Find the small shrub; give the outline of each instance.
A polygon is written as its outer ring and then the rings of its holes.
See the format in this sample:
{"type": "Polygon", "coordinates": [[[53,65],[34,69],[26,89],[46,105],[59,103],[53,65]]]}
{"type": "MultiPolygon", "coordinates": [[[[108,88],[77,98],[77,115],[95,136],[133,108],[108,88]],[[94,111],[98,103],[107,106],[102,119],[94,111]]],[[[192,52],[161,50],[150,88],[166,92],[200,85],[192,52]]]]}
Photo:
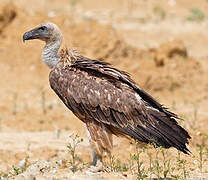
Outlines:
{"type": "Polygon", "coordinates": [[[72,143],[69,143],[67,146],[69,152],[71,156],[71,161],[69,161],[70,166],[71,164],[71,169],[73,173],[77,171],[78,170],[80,170],[79,166],[80,162],[79,160],[80,160],[77,155],[76,152],[77,147],[79,146],[82,141],[83,143],[83,139],[78,136],[80,135],[75,134],[77,135],[71,134],[73,135],[70,135],[71,140],[72,138],[72,143]]]}
{"type": "Polygon", "coordinates": [[[190,14],[191,12],[190,16],[187,17],[187,20],[191,21],[195,21],[200,22],[204,20],[205,19],[205,15],[200,9],[196,8],[192,9],[191,8],[190,14]]]}

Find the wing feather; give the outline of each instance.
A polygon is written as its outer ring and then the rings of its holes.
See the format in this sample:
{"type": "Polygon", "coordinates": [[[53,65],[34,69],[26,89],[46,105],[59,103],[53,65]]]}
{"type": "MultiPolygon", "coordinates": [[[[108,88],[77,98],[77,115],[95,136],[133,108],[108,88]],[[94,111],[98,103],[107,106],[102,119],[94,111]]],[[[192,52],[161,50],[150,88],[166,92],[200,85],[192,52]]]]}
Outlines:
{"type": "Polygon", "coordinates": [[[177,121],[174,119],[179,117],[171,112],[170,112],[161,105],[148,94],[139,88],[131,79],[128,74],[111,67],[106,63],[81,57],[70,66],[64,69],[62,61],[58,64],[55,69],[52,70],[50,74],[50,84],[52,88],[58,95],[68,108],[72,110],[77,117],[83,120],[83,118],[97,121],[113,127],[117,131],[139,140],[146,143],[153,142],[159,146],[167,147],[167,148],[172,146],[188,154],[188,150],[185,145],[190,137],[184,129],[178,125],[177,121]]]}

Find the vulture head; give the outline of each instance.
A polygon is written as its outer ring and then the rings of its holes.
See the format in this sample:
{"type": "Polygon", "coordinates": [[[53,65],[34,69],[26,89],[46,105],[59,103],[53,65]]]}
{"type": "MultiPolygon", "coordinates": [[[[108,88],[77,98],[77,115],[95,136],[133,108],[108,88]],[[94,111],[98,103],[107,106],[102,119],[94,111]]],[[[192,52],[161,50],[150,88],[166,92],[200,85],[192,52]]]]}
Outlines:
{"type": "Polygon", "coordinates": [[[60,59],[59,54],[58,56],[58,51],[62,43],[62,34],[59,28],[54,24],[50,22],[45,23],[39,25],[39,26],[23,34],[23,43],[25,40],[29,40],[38,39],[44,41],[45,41],[46,44],[42,52],[42,59],[44,62],[49,68],[53,68],[57,63],[60,59]]]}
{"type": "Polygon", "coordinates": [[[25,33],[24,33],[23,37],[23,41],[28,40],[38,39],[41,40],[45,41],[47,43],[51,42],[62,41],[62,34],[59,28],[54,24],[50,22],[45,23],[39,25],[39,26],[25,33]]]}

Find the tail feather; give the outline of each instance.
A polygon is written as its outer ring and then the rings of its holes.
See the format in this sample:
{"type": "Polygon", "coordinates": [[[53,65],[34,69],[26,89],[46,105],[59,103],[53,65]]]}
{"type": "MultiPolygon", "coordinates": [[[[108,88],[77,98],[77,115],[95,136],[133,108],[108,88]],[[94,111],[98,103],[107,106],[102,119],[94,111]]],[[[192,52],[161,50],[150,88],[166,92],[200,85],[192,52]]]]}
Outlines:
{"type": "Polygon", "coordinates": [[[187,143],[188,145],[188,139],[190,139],[191,138],[186,130],[179,126],[177,122],[174,118],[168,117],[165,113],[153,110],[148,111],[148,118],[151,118],[151,122],[147,120],[145,126],[143,126],[137,125],[136,127],[128,126],[121,129],[120,130],[125,133],[129,135],[129,136],[142,142],[149,143],[153,143],[157,146],[161,146],[165,148],[168,148],[173,147],[186,154],[189,154],[190,152],[186,146],[187,143]]]}

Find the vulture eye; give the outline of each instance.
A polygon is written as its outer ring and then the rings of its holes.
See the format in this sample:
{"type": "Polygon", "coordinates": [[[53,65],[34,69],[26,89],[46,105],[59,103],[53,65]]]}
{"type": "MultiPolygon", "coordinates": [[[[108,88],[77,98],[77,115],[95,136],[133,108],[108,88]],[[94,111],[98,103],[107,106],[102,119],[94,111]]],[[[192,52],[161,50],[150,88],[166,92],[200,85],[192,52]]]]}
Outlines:
{"type": "Polygon", "coordinates": [[[47,29],[47,27],[46,26],[42,26],[38,28],[39,30],[43,31],[47,29]]]}

